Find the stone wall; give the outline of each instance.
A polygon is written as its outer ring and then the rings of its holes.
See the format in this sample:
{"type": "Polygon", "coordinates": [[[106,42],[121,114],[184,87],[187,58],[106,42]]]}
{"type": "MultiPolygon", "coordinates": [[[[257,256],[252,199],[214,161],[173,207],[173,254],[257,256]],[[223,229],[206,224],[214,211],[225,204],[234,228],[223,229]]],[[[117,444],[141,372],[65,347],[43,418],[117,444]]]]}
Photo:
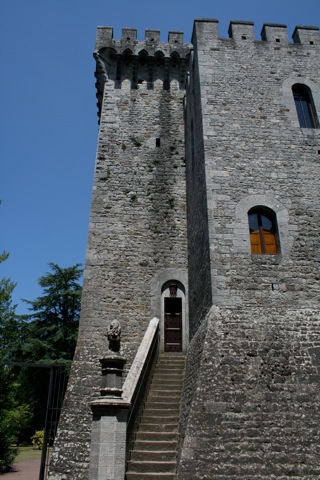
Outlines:
{"type": "MultiPolygon", "coordinates": [[[[319,232],[320,212],[319,191],[320,163],[319,149],[320,129],[300,128],[291,88],[296,83],[303,83],[310,87],[318,114],[320,114],[320,93],[319,30],[299,29],[308,32],[312,43],[290,44],[284,26],[264,26],[263,33],[271,40],[255,41],[253,35],[253,23],[232,22],[230,28],[231,39],[218,37],[217,22],[195,21],[193,43],[197,49],[196,64],[190,68],[190,72],[199,70],[193,81],[199,85],[187,90],[187,102],[196,97],[195,103],[200,106],[203,132],[205,180],[198,186],[206,191],[207,199],[213,303],[223,305],[260,304],[264,303],[312,306],[316,298],[320,257],[315,240],[315,232],[319,232]],[[274,210],[277,215],[281,254],[277,256],[251,256],[247,212],[254,205],[264,205],[274,210]],[[194,93],[198,88],[200,97],[194,93]]],[[[189,270],[189,277],[198,274],[189,270]]],[[[198,199],[205,194],[200,191],[198,199]]],[[[190,296],[190,311],[193,300],[190,296]]],[[[199,262],[195,268],[199,272],[199,262]]]]}
{"type": "Polygon", "coordinates": [[[190,350],[190,355],[198,356],[198,352],[202,350],[200,365],[190,399],[189,417],[185,432],[178,474],[178,480],[211,479],[286,479],[293,478],[316,480],[320,474],[318,451],[320,415],[319,411],[320,391],[319,387],[320,373],[320,320],[319,311],[308,309],[288,309],[249,307],[245,308],[233,307],[212,307],[208,320],[207,332],[202,345],[190,350]]]}
{"type": "Polygon", "coordinates": [[[191,57],[191,67],[187,82],[187,93],[185,110],[186,134],[186,163],[187,185],[188,239],[188,264],[189,286],[189,321],[191,339],[204,318],[212,303],[212,290],[210,264],[208,218],[207,185],[206,172],[204,156],[204,143],[201,102],[199,100],[201,96],[200,88],[197,49],[195,49],[191,57]]]}

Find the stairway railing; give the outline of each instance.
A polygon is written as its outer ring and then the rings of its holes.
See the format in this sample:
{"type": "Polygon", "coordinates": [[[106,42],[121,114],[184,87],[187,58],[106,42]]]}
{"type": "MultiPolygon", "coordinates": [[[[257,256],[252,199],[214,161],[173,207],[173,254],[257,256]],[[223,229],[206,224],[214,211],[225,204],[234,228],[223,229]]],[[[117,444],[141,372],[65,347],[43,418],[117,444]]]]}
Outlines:
{"type": "Polygon", "coordinates": [[[128,418],[128,426],[136,408],[137,402],[140,397],[140,394],[146,384],[145,379],[152,365],[159,346],[159,319],[153,318],[150,322],[147,330],[142,341],[123,385],[123,391],[122,398],[131,404],[130,412],[128,418]]]}

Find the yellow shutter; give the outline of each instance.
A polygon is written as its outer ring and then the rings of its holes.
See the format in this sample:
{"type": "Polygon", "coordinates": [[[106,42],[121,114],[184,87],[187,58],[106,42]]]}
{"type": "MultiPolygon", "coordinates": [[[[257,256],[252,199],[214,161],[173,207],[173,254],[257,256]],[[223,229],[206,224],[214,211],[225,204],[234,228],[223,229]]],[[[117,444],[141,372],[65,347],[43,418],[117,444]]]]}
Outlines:
{"type": "Polygon", "coordinates": [[[276,240],[275,234],[267,231],[264,231],[264,240],[266,252],[264,253],[269,254],[275,254],[277,253],[277,249],[276,240]]]}
{"type": "Polygon", "coordinates": [[[260,235],[259,231],[252,231],[254,232],[250,232],[251,251],[252,254],[260,254],[261,252],[261,246],[260,235]]]}

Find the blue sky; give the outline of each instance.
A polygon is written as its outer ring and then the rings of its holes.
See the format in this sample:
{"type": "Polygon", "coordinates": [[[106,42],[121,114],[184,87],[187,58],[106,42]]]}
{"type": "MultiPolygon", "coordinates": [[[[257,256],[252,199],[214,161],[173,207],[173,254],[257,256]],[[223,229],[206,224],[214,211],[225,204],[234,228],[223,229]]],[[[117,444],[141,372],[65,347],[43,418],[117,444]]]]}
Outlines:
{"type": "Polygon", "coordinates": [[[1,59],[0,82],[0,155],[1,161],[0,200],[0,250],[9,252],[10,258],[0,266],[0,277],[7,276],[17,283],[13,298],[18,305],[17,313],[27,313],[27,307],[20,299],[34,300],[41,292],[37,282],[38,278],[49,270],[48,263],[53,261],[63,267],[85,262],[85,254],[98,127],[96,106],[93,52],[97,25],[114,26],[114,38],[120,38],[122,27],[137,27],[139,39],[143,40],[145,29],[160,29],[162,41],[166,41],[169,30],[185,31],[184,41],[189,43],[194,18],[219,18],[220,35],[226,37],[230,20],[250,20],[255,22],[255,35],[258,40],[264,22],[286,23],[290,38],[296,25],[320,25],[320,0],[267,0],[225,0],[221,2],[202,0],[161,0],[152,2],[145,0],[110,1],[106,0],[0,0],[0,53],[1,59]]]}

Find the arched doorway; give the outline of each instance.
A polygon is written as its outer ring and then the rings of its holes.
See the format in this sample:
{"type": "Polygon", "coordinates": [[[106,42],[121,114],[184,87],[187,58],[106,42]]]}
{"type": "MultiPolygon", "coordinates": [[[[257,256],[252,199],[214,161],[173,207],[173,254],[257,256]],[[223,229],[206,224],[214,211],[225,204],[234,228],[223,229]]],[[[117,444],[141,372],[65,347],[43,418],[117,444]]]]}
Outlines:
{"type": "Polygon", "coordinates": [[[161,305],[161,310],[162,350],[166,352],[181,352],[186,350],[186,334],[185,317],[186,319],[185,310],[185,290],[180,281],[172,280],[167,282],[162,286],[161,305]]]}

